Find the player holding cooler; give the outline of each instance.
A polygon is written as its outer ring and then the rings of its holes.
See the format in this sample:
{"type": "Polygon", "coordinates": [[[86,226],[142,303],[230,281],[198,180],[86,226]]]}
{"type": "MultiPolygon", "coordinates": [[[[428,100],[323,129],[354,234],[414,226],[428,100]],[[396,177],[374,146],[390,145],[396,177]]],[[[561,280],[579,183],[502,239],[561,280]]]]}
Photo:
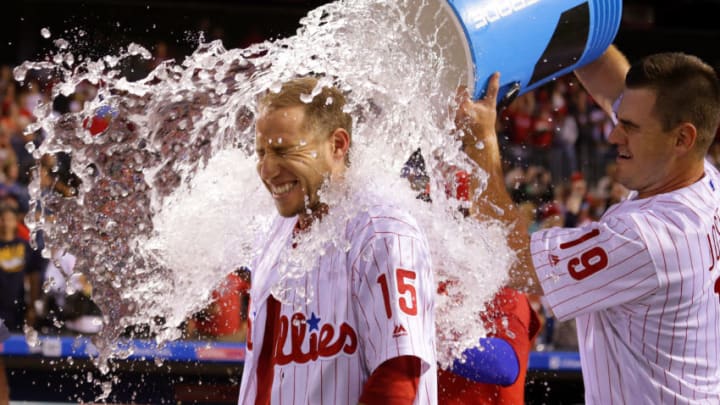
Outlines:
{"type": "MultiPolygon", "coordinates": [[[[306,249],[301,236],[337,209],[319,200],[318,192],[327,178],[329,187],[338,187],[347,168],[351,134],[351,118],[343,112],[344,96],[337,89],[326,87],[308,104],[301,101],[302,94],[312,94],[318,80],[303,78],[285,83],[279,93],[268,93],[262,101],[256,126],[256,147],[259,175],[274,199],[279,215],[263,240],[252,268],[251,299],[249,314],[248,350],[239,397],[239,404],[433,404],[437,402],[433,305],[435,287],[427,241],[414,219],[401,209],[380,202],[366,209],[357,209],[336,239],[346,241],[350,250],[328,243],[323,255],[317,254],[312,268],[300,269],[303,275],[294,279],[283,278],[283,267],[289,251],[306,249]],[[312,299],[294,297],[296,290],[313,290],[312,299]],[[288,297],[274,296],[278,284],[284,286],[288,297]]],[[[370,191],[362,190],[366,199],[370,191]]]]}
{"type": "Polygon", "coordinates": [[[560,320],[576,318],[587,404],[720,404],[720,271],[717,262],[720,257],[720,174],[704,158],[720,122],[720,83],[713,69],[695,57],[677,53],[650,55],[630,67],[622,54],[612,46],[599,60],[575,72],[590,93],[609,113],[615,102],[617,125],[608,139],[617,149],[617,169],[620,183],[634,191],[627,200],[612,206],[599,221],[577,228],[552,228],[534,233],[530,242],[524,231],[523,220],[503,184],[501,158],[494,129],[499,76],[492,77],[486,98],[474,103],[462,95],[457,117],[466,154],[491,175],[487,188],[472,208],[477,214],[500,219],[513,227],[508,240],[521,257],[511,276],[512,286],[543,294],[546,303],[560,320]],[[480,140],[486,145],[482,151],[474,147],[480,140]]]}

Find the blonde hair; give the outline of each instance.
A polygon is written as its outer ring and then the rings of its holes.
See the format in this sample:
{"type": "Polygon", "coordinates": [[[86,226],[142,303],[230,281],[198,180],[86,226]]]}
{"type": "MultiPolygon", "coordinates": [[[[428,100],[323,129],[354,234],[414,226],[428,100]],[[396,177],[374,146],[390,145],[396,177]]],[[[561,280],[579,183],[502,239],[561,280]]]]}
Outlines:
{"type": "Polygon", "coordinates": [[[347,102],[340,89],[330,86],[323,87],[320,92],[308,102],[304,102],[303,98],[310,96],[318,85],[318,79],[311,77],[301,77],[284,83],[279,93],[267,92],[260,100],[260,111],[273,111],[278,109],[301,106],[304,110],[304,116],[303,129],[314,131],[318,134],[330,135],[335,130],[339,128],[345,129],[351,136],[352,132],[352,119],[350,115],[342,110],[347,102]]]}

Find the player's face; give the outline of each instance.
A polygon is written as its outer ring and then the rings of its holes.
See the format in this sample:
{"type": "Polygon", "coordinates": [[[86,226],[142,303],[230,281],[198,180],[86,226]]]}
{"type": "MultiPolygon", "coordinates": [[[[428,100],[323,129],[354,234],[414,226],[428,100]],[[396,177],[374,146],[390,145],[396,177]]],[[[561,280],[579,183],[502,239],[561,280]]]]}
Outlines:
{"type": "Polygon", "coordinates": [[[329,137],[303,128],[305,113],[301,106],[272,110],[261,115],[256,124],[256,152],[258,160],[257,169],[262,181],[270,192],[280,215],[288,217],[307,213],[307,209],[314,210],[319,206],[318,192],[325,181],[332,173],[333,162],[331,156],[332,145],[329,137]]]}
{"type": "Polygon", "coordinates": [[[617,177],[620,183],[631,190],[636,190],[640,199],[668,191],[668,185],[672,183],[673,176],[677,175],[674,171],[674,152],[675,137],[668,131],[663,131],[661,123],[653,111],[656,99],[656,95],[653,90],[645,89],[626,89],[617,112],[618,124],[609,136],[609,142],[617,146],[617,177]]]}

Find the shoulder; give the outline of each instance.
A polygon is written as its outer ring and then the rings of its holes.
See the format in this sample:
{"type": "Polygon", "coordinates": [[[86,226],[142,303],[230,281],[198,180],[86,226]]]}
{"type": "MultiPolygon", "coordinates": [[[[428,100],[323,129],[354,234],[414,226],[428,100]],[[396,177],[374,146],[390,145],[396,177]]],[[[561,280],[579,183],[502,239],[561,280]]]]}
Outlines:
{"type": "Polygon", "coordinates": [[[413,216],[411,216],[407,210],[396,206],[390,205],[377,204],[369,206],[359,212],[348,222],[348,226],[346,230],[348,239],[352,240],[362,235],[368,236],[373,235],[399,235],[417,237],[422,235],[419,225],[413,216]]]}
{"type": "Polygon", "coordinates": [[[691,185],[671,192],[658,195],[644,200],[630,201],[619,204],[620,208],[609,212],[608,218],[624,217],[633,220],[641,232],[651,230],[662,233],[685,233],[689,231],[704,229],[707,224],[712,221],[712,213],[720,211],[720,181],[717,170],[710,165],[706,165],[706,175],[700,180],[691,185]]]}

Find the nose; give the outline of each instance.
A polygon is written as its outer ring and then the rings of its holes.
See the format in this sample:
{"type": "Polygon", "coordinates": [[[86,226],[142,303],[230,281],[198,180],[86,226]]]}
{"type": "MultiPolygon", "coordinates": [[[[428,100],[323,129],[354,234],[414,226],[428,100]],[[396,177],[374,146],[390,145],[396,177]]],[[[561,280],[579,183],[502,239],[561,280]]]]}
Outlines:
{"type": "Polygon", "coordinates": [[[279,165],[276,159],[271,154],[267,154],[258,160],[257,169],[259,174],[262,180],[268,181],[272,179],[279,174],[279,165]]]}
{"type": "Polygon", "coordinates": [[[608,136],[608,143],[609,143],[613,145],[618,145],[621,141],[622,136],[621,131],[621,126],[619,125],[615,125],[612,130],[608,136]]]}

